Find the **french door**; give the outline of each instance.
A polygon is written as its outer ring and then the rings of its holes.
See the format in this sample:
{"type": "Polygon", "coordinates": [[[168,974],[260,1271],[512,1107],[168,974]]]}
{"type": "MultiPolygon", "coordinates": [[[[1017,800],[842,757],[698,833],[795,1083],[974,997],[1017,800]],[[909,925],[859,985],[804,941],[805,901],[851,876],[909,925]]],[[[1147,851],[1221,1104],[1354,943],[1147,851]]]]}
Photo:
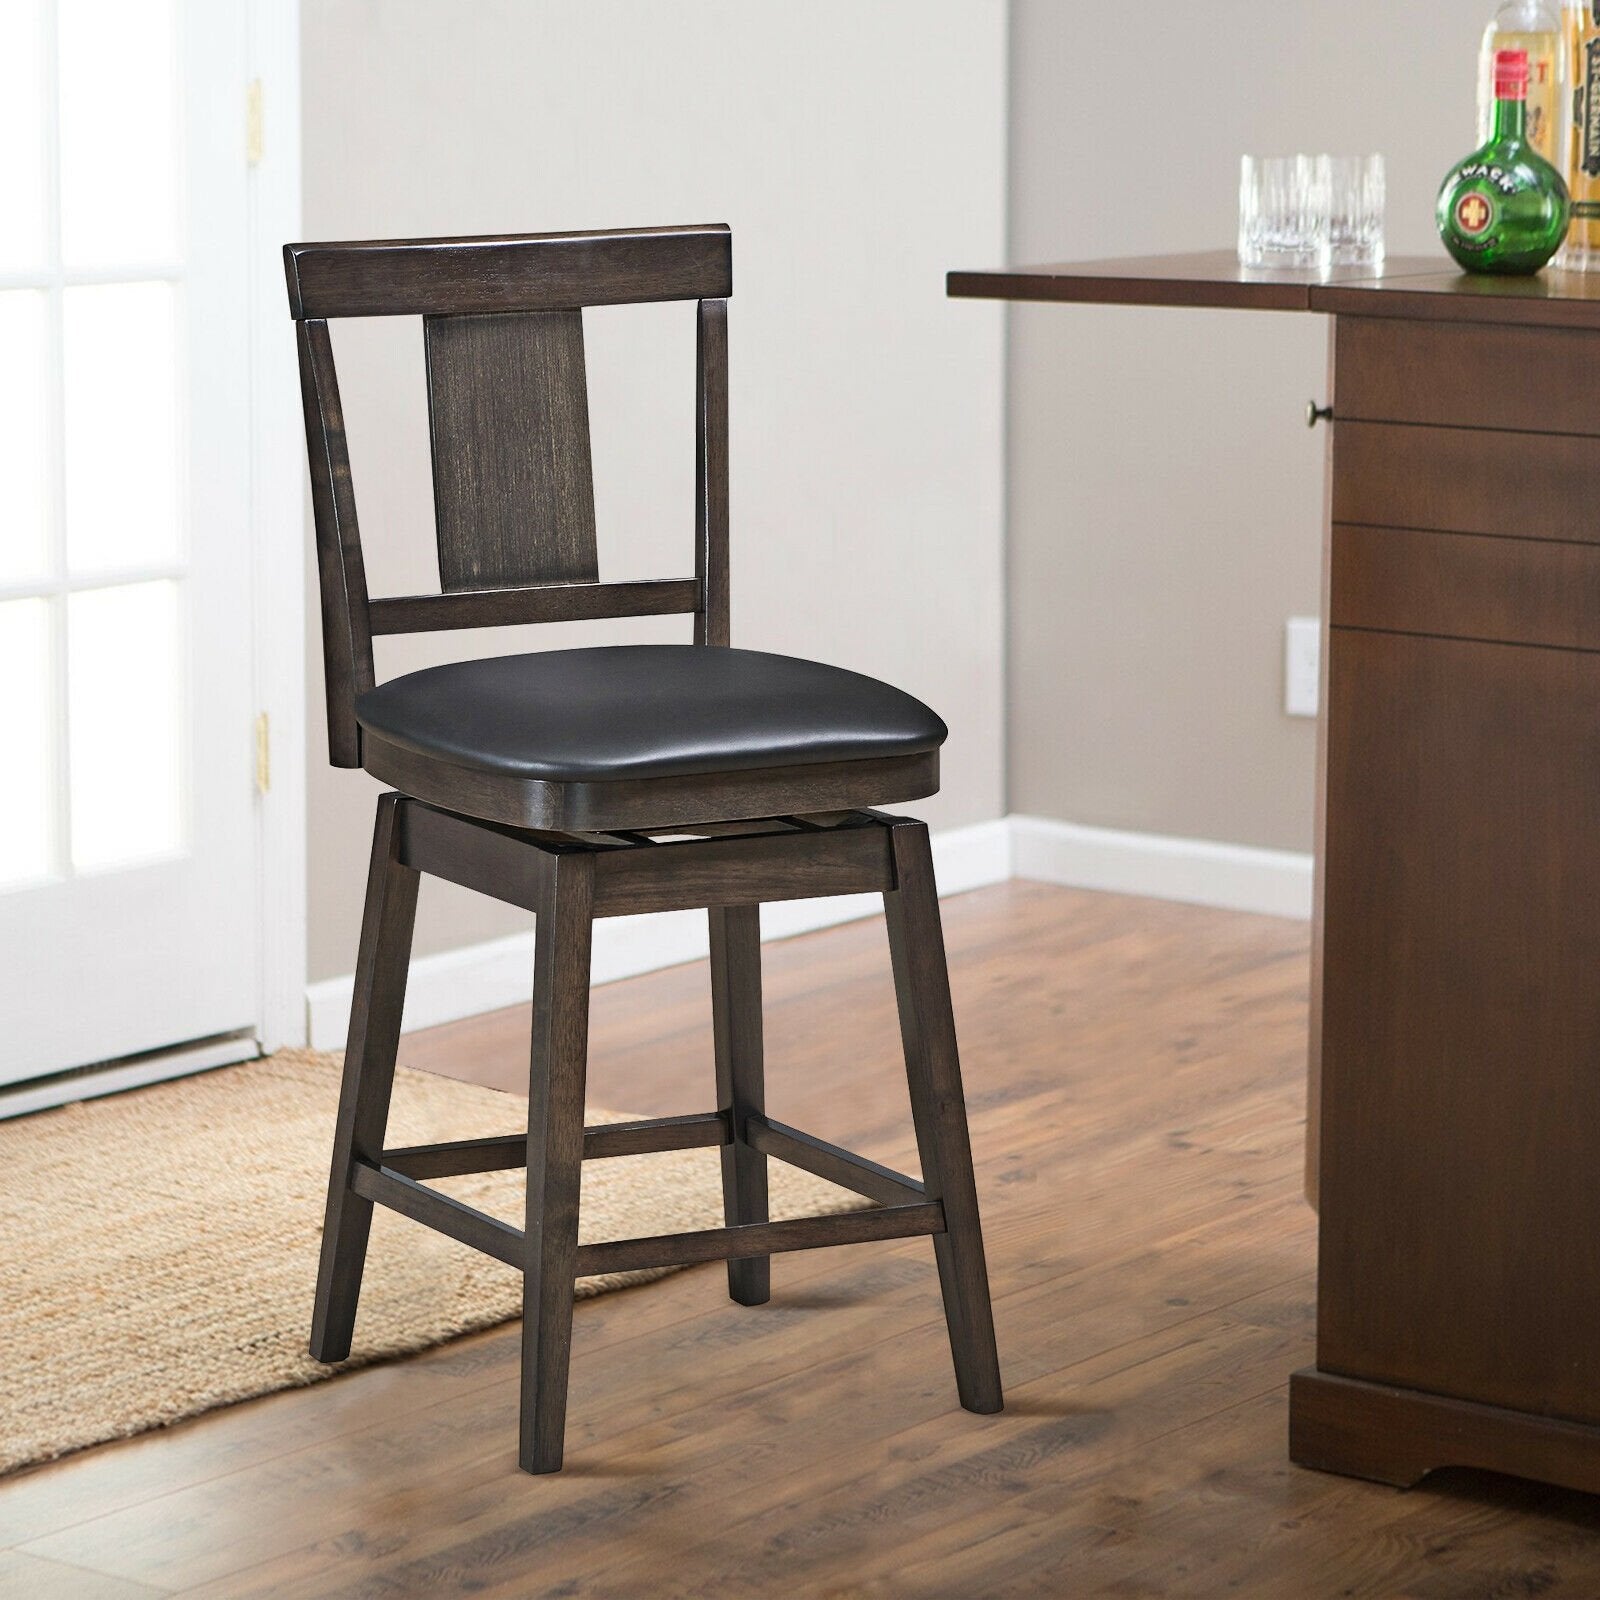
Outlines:
{"type": "Polygon", "coordinates": [[[252,1028],[260,1012],[250,592],[250,405],[244,0],[7,0],[0,56],[0,1085],[252,1028]]]}

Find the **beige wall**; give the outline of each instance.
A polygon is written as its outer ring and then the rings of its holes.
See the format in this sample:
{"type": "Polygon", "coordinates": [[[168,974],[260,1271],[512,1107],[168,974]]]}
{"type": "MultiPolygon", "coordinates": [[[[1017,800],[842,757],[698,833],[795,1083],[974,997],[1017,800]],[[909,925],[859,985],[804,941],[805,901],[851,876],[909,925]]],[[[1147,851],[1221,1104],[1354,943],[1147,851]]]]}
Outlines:
{"type": "MultiPolygon", "coordinates": [[[[1319,610],[1324,431],[1304,428],[1305,401],[1326,391],[1327,326],[1314,316],[1030,306],[1015,310],[1009,338],[1009,808],[1081,823],[1300,850],[1311,848],[1314,723],[1283,716],[1283,620],[1319,610]]],[[[1011,259],[1031,262],[1232,246],[1240,153],[1382,150],[1389,161],[1391,251],[1437,253],[1431,200],[1449,161],[1472,146],[1476,45],[1490,0],[1402,6],[1359,0],[1333,7],[1239,0],[1160,10],[1015,0],[1011,36],[1011,259]]]]}
{"type": "MultiPolygon", "coordinates": [[[[731,308],[734,643],[814,656],[890,678],[930,701],[952,725],[944,794],[923,809],[941,827],[1002,813],[1002,352],[999,308],[952,306],[942,296],[945,269],[1004,255],[1005,9],[1000,0],[581,0],[320,0],[304,9],[305,236],[350,238],[726,220],[734,229],[736,290],[731,308]]],[[[685,306],[592,312],[589,355],[603,577],[679,575],[692,571],[693,316],[685,306]]],[[[371,324],[335,330],[373,593],[434,585],[419,328],[371,324]]],[[[310,701],[310,978],[352,968],[375,783],[326,766],[319,659],[313,659],[310,701]]],[[[467,944],[523,927],[521,914],[430,883],[418,927],[419,953],[467,944]]],[[[438,639],[380,642],[380,675],[443,659],[438,639]]],[[[647,623],[626,638],[687,638],[685,622],[647,623]]],[[[546,635],[551,644],[619,637],[610,625],[546,635]]],[[[523,647],[505,632],[471,641],[486,654],[523,647]]]]}

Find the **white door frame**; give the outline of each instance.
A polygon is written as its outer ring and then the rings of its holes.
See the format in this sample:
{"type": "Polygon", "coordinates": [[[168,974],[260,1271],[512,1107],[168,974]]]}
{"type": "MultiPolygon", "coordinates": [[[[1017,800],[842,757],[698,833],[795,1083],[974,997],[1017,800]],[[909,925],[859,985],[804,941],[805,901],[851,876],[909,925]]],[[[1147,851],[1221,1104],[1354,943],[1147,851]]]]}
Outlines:
{"type": "Polygon", "coordinates": [[[253,645],[257,708],[267,716],[270,784],[259,800],[260,998],[257,1027],[264,1052],[307,1043],[306,829],[305,542],[306,537],[304,437],[298,398],[297,359],[285,294],[280,248],[301,236],[300,60],[300,0],[248,0],[248,73],[256,89],[250,192],[251,488],[253,645]]]}

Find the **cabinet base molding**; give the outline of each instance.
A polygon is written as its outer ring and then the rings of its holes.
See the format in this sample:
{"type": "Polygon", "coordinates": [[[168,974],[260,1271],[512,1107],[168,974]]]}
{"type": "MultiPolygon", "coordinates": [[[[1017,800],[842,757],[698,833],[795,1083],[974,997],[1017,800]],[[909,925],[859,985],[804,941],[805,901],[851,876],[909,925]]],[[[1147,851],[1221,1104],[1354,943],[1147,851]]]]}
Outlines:
{"type": "Polygon", "coordinates": [[[1592,1493],[1600,1493],[1600,1427],[1334,1375],[1309,1367],[1293,1374],[1290,1384],[1289,1456],[1300,1466],[1410,1488],[1433,1470],[1455,1466],[1490,1470],[1592,1493]]]}

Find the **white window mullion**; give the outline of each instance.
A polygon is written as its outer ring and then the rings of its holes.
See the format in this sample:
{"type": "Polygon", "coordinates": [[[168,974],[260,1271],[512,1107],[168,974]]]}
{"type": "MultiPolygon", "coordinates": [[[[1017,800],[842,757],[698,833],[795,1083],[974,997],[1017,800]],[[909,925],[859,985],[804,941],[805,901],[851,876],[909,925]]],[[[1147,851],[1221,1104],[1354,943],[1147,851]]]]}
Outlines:
{"type": "Polygon", "coordinates": [[[155,281],[176,283],[185,276],[182,263],[163,261],[123,264],[105,267],[35,271],[0,272],[0,292],[12,290],[47,289],[53,286],[74,287],[155,281]]]}
{"type": "Polygon", "coordinates": [[[65,394],[63,380],[64,337],[62,267],[60,67],[58,0],[49,0],[44,8],[45,184],[47,279],[43,286],[47,295],[47,449],[49,462],[48,533],[52,595],[50,606],[50,693],[52,709],[52,871],[63,877],[71,872],[70,786],[71,780],[68,727],[66,588],[67,572],[66,539],[65,394]]]}

